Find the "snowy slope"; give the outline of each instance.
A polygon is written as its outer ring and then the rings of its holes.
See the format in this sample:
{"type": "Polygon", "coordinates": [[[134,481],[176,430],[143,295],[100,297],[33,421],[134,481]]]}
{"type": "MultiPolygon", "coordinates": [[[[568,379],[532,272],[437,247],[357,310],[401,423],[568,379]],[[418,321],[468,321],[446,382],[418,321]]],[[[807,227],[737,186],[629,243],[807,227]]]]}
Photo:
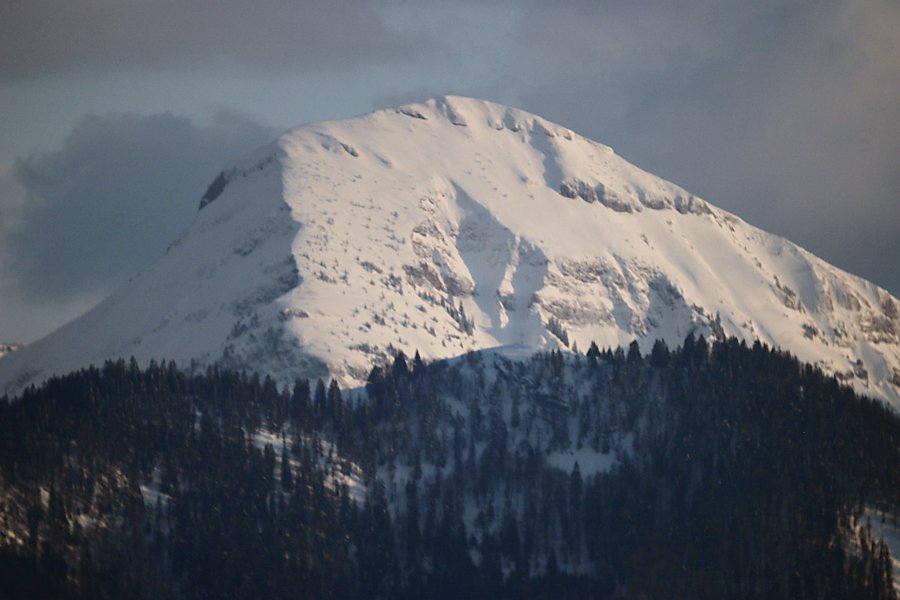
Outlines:
{"type": "Polygon", "coordinates": [[[20,348],[20,344],[10,343],[0,343],[0,358],[10,353],[15,351],[20,348]]]}
{"type": "Polygon", "coordinates": [[[786,240],[760,230],[616,156],[611,149],[526,112],[469,98],[447,97],[345,120],[300,126],[227,169],[212,183],[193,222],[160,260],[90,312],[47,337],[0,360],[0,390],[13,391],[51,375],[111,357],[171,358],[186,366],[217,362],[266,371],[285,382],[296,376],[335,376],[344,386],[361,383],[371,367],[397,349],[433,358],[457,355],[471,349],[513,344],[543,347],[626,344],[639,337],[645,352],[656,337],[676,346],[686,334],[733,335],[782,347],[838,376],[858,390],[900,404],[900,305],[886,290],[828,264],[786,240]]]}
{"type": "Polygon", "coordinates": [[[896,593],[900,594],[900,516],[878,510],[874,507],[869,506],[864,509],[860,525],[870,527],[873,537],[885,543],[890,551],[893,581],[893,586],[896,593]]]}

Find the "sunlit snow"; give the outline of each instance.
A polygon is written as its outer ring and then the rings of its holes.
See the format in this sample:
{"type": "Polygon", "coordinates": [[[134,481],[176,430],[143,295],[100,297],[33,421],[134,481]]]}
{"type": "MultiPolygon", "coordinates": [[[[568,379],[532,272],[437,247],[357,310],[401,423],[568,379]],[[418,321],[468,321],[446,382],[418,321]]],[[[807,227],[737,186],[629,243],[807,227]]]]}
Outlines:
{"type": "Polygon", "coordinates": [[[173,359],[186,368],[202,368],[213,363],[268,372],[283,384],[298,376],[335,378],[344,386],[361,384],[372,366],[399,350],[429,358],[451,357],[475,349],[514,344],[545,348],[625,345],[638,338],[645,353],[656,337],[677,346],[686,334],[732,335],[784,348],[832,373],[859,391],[900,404],[900,304],[885,290],[828,264],[786,240],[760,230],[618,157],[611,149],[526,112],[475,99],[447,97],[349,119],[301,126],[223,170],[194,220],[160,260],[90,312],[51,335],[0,360],[0,390],[14,391],[44,378],[108,358],[173,359]]]}

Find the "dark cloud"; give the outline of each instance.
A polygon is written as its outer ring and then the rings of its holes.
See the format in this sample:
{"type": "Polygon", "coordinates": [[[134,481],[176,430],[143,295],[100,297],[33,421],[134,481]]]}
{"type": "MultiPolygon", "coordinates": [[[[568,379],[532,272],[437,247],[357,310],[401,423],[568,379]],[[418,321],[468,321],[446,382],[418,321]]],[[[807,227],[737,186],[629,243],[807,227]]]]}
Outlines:
{"type": "Polygon", "coordinates": [[[900,293],[900,246],[896,243],[900,214],[900,5],[891,0],[767,2],[658,1],[624,3],[578,1],[530,5],[521,21],[506,84],[525,108],[559,121],[616,148],[619,153],[648,170],[667,177],[761,227],[786,236],[836,264],[900,293]]]}
{"type": "Polygon", "coordinates": [[[0,212],[10,217],[3,220],[0,253],[7,285],[14,284],[21,296],[44,302],[62,301],[111,289],[161,255],[169,243],[190,223],[204,190],[223,164],[273,138],[274,132],[249,118],[221,110],[203,125],[171,114],[144,116],[129,114],[85,117],[72,131],[59,151],[18,160],[9,174],[23,192],[11,195],[8,184],[3,190],[8,194],[0,199],[0,212]]]}
{"type": "Polygon", "coordinates": [[[322,70],[409,56],[419,46],[415,34],[399,32],[390,27],[378,2],[349,0],[261,0],[253,3],[242,0],[203,0],[187,2],[172,0],[94,0],[74,2],[63,0],[5,0],[0,3],[0,81],[21,80],[69,71],[94,71],[104,73],[119,69],[140,68],[193,71],[200,65],[222,72],[236,69],[253,72],[322,70]]]}

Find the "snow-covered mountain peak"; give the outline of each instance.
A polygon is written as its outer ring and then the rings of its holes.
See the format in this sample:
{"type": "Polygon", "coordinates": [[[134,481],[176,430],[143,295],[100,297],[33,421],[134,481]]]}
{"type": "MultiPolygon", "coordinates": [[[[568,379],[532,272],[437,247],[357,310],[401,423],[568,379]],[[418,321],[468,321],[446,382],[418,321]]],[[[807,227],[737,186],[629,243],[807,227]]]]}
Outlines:
{"type": "Polygon", "coordinates": [[[206,191],[195,220],[156,264],[80,319],[0,361],[0,389],[14,390],[47,376],[110,357],[171,358],[187,366],[220,363],[270,372],[285,383],[295,376],[334,377],[346,385],[362,383],[372,366],[399,350],[429,358],[453,356],[475,349],[512,344],[541,347],[614,346],[640,339],[645,352],[656,337],[676,346],[687,334],[732,335],[785,348],[866,392],[896,402],[900,399],[900,323],[897,300],[881,288],[835,268],[784,239],[766,233],[622,159],[609,148],[527,112],[479,100],[449,96],[347,119],[300,126],[222,170],[206,191]]]}
{"type": "Polygon", "coordinates": [[[477,99],[453,96],[443,96],[420,103],[410,104],[398,108],[393,111],[413,119],[438,122],[433,127],[439,128],[448,123],[454,126],[468,128],[463,134],[477,138],[505,131],[542,154],[543,184],[569,198],[579,198],[587,202],[597,202],[620,212],[639,212],[645,209],[675,209],[681,212],[706,212],[706,203],[676,186],[645,172],[617,156],[611,148],[583,137],[566,128],[525,111],[477,99]]]}

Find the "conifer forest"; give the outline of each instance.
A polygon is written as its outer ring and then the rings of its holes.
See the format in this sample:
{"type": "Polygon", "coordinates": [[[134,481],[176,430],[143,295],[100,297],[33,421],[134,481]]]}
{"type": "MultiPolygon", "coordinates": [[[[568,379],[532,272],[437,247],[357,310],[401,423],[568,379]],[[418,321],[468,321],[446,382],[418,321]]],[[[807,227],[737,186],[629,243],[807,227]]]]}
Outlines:
{"type": "Polygon", "coordinates": [[[658,342],[646,356],[637,347],[511,357],[497,351],[474,352],[452,360],[428,362],[401,354],[371,371],[365,389],[342,390],[336,382],[298,380],[284,387],[263,375],[214,368],[189,373],[164,360],[144,365],[122,360],[61,376],[0,402],[0,598],[472,598],[895,599],[889,550],[872,531],[872,519],[894,519],[900,505],[900,416],[885,404],[857,394],[786,353],[729,339],[715,342],[689,336],[678,349],[658,342]]]}

